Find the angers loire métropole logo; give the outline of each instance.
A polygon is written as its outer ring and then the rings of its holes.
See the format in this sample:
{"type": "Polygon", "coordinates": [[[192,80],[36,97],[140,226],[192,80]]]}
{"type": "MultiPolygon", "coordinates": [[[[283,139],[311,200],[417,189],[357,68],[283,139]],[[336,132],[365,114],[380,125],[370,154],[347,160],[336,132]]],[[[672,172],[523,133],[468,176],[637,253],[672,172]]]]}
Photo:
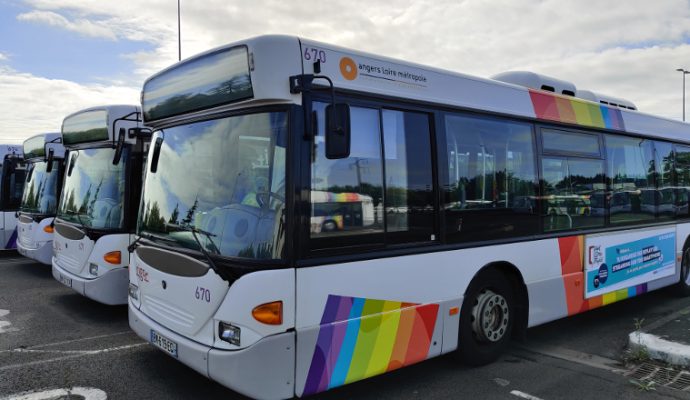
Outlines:
{"type": "Polygon", "coordinates": [[[339,64],[340,68],[340,71],[343,77],[347,80],[353,80],[357,78],[358,73],[358,69],[357,65],[354,60],[348,57],[342,57],[339,64]]]}
{"type": "Polygon", "coordinates": [[[345,80],[352,81],[361,76],[378,80],[392,82],[409,86],[422,87],[426,87],[428,79],[422,72],[418,71],[411,72],[404,70],[399,66],[390,65],[375,61],[371,61],[368,63],[355,62],[352,58],[345,56],[340,59],[339,66],[340,72],[345,80]]]}

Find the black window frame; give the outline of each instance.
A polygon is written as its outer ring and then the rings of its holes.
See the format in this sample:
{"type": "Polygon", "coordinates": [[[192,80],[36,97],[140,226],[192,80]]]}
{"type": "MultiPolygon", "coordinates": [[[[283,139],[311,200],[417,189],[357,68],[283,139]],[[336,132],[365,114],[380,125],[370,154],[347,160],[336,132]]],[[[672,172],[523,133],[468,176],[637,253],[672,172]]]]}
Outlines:
{"type": "MultiPolygon", "coordinates": [[[[427,114],[429,123],[430,155],[432,172],[433,220],[433,238],[425,241],[389,241],[385,216],[383,220],[383,229],[381,233],[369,234],[363,237],[354,235],[350,238],[343,236],[336,239],[326,238],[312,238],[310,231],[311,204],[310,200],[312,152],[314,138],[300,137],[302,144],[300,148],[303,153],[302,162],[299,192],[301,196],[298,208],[301,216],[298,242],[303,244],[296,253],[299,260],[308,263],[312,260],[333,257],[339,259],[346,255],[357,257],[371,258],[371,253],[420,248],[426,248],[443,243],[443,233],[441,229],[439,176],[437,155],[438,131],[438,110],[432,107],[390,99],[386,99],[369,96],[360,96],[353,93],[337,93],[337,103],[345,103],[352,107],[368,108],[377,110],[379,117],[379,133],[381,141],[382,192],[385,196],[386,187],[383,120],[383,110],[427,114]],[[318,242],[337,240],[339,246],[318,246],[318,242]]],[[[314,92],[303,100],[330,104],[331,98],[322,92],[314,92]]],[[[317,130],[315,114],[309,117],[314,137],[317,130]]],[[[404,236],[405,232],[392,232],[391,234],[400,237],[404,236]]]]}

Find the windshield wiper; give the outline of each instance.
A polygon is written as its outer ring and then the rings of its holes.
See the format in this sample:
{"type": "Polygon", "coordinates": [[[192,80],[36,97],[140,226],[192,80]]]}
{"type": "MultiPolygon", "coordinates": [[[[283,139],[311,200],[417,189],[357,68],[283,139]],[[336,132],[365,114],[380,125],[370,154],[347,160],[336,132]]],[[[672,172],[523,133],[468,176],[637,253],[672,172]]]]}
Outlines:
{"type": "Polygon", "coordinates": [[[78,212],[74,210],[67,210],[66,209],[65,214],[69,215],[73,215],[77,217],[78,221],[82,228],[82,229],[86,230],[86,227],[81,218],[81,214],[78,212]]]}
{"type": "Polygon", "coordinates": [[[151,239],[156,240],[161,240],[170,242],[177,243],[177,241],[173,239],[166,237],[149,233],[141,232],[137,234],[137,238],[127,248],[129,253],[133,253],[135,249],[139,246],[138,244],[141,239],[144,238],[151,240],[151,239]]]}
{"type": "Polygon", "coordinates": [[[194,239],[199,247],[200,250],[205,257],[209,264],[210,268],[224,280],[231,282],[235,280],[235,276],[231,272],[226,269],[220,269],[213,261],[211,257],[199,239],[196,233],[200,233],[206,236],[213,246],[214,250],[219,255],[220,251],[213,240],[210,238],[217,236],[216,234],[188,225],[181,225],[169,223],[165,223],[165,227],[170,227],[177,230],[191,232],[194,239]]]}

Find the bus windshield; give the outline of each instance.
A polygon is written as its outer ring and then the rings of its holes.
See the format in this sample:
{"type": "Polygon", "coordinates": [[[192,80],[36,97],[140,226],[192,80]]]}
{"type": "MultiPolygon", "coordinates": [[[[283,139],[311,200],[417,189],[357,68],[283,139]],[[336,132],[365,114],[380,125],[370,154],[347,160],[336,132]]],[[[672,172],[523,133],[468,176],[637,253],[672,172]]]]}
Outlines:
{"type": "Polygon", "coordinates": [[[285,171],[287,134],[287,117],[284,111],[243,115],[192,123],[155,132],[152,142],[152,155],[148,157],[151,164],[159,151],[156,172],[147,171],[138,227],[140,235],[153,240],[162,240],[165,245],[178,246],[222,256],[256,259],[277,259],[282,257],[284,236],[285,171]]]}
{"type": "Polygon", "coordinates": [[[124,224],[124,217],[123,208],[125,195],[126,177],[125,163],[129,155],[129,151],[126,147],[118,165],[112,165],[115,149],[111,148],[96,148],[94,149],[71,150],[58,215],[61,219],[94,229],[122,229],[124,224]]]}
{"type": "Polygon", "coordinates": [[[28,171],[21,203],[20,207],[20,211],[27,213],[45,215],[54,215],[57,209],[58,189],[59,176],[61,171],[59,167],[60,161],[53,161],[51,172],[47,172],[47,162],[41,161],[30,164],[28,171]]]}

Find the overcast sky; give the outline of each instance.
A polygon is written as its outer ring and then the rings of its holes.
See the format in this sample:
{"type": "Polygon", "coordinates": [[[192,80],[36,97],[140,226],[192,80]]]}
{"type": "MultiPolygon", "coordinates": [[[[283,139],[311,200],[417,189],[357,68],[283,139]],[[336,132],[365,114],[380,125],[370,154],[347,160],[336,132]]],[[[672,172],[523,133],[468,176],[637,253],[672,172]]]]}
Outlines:
{"type": "MultiPolygon", "coordinates": [[[[529,70],[569,81],[579,87],[630,100],[642,111],[678,119],[682,118],[682,74],[674,70],[681,67],[690,69],[690,0],[411,0],[407,1],[319,0],[182,0],[182,58],[221,45],[264,33],[291,34],[378,54],[485,77],[509,70],[529,70]]],[[[0,0],[0,142],[18,142],[36,133],[59,130],[64,116],[75,111],[100,104],[118,103],[137,104],[143,79],[177,61],[177,0],[0,0]]]]}

